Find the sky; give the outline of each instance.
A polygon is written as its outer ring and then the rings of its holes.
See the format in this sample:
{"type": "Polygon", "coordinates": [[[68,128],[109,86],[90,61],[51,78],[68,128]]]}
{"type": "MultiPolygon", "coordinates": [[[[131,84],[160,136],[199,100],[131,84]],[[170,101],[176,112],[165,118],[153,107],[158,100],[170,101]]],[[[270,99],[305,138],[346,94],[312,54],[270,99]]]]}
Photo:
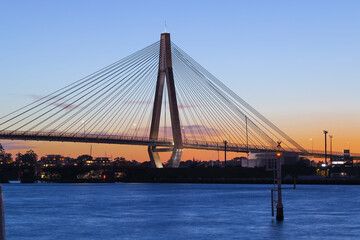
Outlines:
{"type": "MultiPolygon", "coordinates": [[[[1,0],[0,5],[1,36],[0,40],[1,100],[0,117],[34,100],[32,96],[50,93],[159,40],[165,21],[172,40],[192,57],[256,109],[305,148],[324,149],[324,128],[333,136],[333,151],[341,151],[345,148],[350,148],[352,152],[360,152],[360,93],[360,30],[360,1],[320,1],[145,1],[85,0],[39,1],[15,1],[1,0]]],[[[2,141],[7,149],[13,153],[32,148],[40,155],[55,153],[74,156],[89,152],[90,144],[2,141]]],[[[93,146],[95,156],[123,156],[141,161],[147,158],[146,147],[113,146],[97,144],[93,146]]],[[[217,152],[208,152],[185,150],[183,159],[200,158],[217,159],[217,152]]]]}

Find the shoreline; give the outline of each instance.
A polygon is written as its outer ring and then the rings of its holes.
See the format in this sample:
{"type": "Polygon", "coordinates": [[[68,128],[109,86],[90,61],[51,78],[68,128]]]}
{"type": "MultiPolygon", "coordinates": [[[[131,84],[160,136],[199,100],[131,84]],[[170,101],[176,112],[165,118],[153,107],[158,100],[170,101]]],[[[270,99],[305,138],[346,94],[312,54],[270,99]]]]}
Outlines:
{"type": "MultiPolygon", "coordinates": [[[[84,184],[91,183],[173,183],[196,184],[270,184],[270,185],[274,183],[273,179],[263,178],[265,179],[253,178],[248,178],[244,179],[154,179],[150,180],[140,179],[122,180],[118,181],[107,181],[95,180],[86,181],[82,180],[76,181],[67,181],[61,180],[44,182],[38,181],[38,183],[75,183],[79,184],[84,183],[84,184]]],[[[299,179],[301,180],[296,180],[295,185],[356,185],[360,185],[360,179],[334,179],[326,178],[328,179],[307,180],[299,179]]],[[[283,180],[281,184],[293,186],[295,182],[292,180],[283,180]]],[[[8,184],[14,184],[13,182],[8,184]]]]}

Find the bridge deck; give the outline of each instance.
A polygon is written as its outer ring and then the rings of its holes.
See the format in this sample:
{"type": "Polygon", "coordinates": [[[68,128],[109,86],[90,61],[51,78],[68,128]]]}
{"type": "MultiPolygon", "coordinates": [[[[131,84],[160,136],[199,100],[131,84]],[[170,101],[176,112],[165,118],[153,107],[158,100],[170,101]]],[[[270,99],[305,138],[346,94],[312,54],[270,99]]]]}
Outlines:
{"type": "MultiPolygon", "coordinates": [[[[116,144],[131,145],[148,146],[173,147],[174,143],[169,139],[150,140],[149,138],[141,137],[117,136],[118,135],[106,136],[87,134],[61,134],[55,133],[23,132],[1,131],[0,134],[0,139],[20,140],[31,141],[69,142],[99,143],[110,144],[116,144]]],[[[226,150],[223,142],[203,142],[184,139],[184,148],[191,149],[222,151],[226,150]]],[[[241,152],[245,153],[250,152],[273,152],[277,149],[264,146],[243,145],[231,143],[227,143],[227,151],[232,152],[241,152]]],[[[301,152],[291,149],[283,148],[283,152],[296,152],[303,156],[311,156],[319,158],[323,158],[325,155],[324,151],[301,152]]],[[[360,160],[360,155],[360,154],[352,154],[353,160],[360,160]]],[[[342,152],[333,152],[333,156],[342,156],[342,152]]],[[[330,156],[329,152],[327,155],[330,156]]]]}

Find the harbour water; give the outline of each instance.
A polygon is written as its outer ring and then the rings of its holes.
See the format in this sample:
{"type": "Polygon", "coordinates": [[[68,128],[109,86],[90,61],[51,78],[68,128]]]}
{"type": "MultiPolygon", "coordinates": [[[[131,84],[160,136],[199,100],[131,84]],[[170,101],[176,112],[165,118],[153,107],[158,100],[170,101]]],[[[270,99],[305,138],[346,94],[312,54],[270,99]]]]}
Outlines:
{"type": "Polygon", "coordinates": [[[7,240],[87,239],[191,239],[360,239],[360,186],[320,185],[298,185],[296,190],[284,190],[283,198],[285,220],[279,223],[271,217],[270,198],[270,185],[222,184],[133,184],[118,183],[114,184],[2,184],[5,202],[6,230],[7,240]]]}

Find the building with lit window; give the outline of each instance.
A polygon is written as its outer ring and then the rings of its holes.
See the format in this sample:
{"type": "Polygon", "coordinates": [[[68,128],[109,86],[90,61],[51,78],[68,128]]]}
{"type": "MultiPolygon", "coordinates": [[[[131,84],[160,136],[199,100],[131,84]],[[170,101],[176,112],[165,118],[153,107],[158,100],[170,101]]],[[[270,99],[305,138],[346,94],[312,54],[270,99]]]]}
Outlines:
{"type": "Polygon", "coordinates": [[[74,159],[60,155],[48,155],[46,156],[41,158],[38,162],[38,164],[42,167],[50,167],[67,166],[76,166],[77,164],[74,159]]]}
{"type": "Polygon", "coordinates": [[[98,158],[86,160],[85,165],[88,166],[108,166],[110,165],[110,161],[108,157],[96,157],[98,158]]]}
{"type": "MultiPolygon", "coordinates": [[[[272,166],[274,161],[278,158],[277,157],[276,152],[269,152],[255,153],[251,152],[249,153],[249,157],[247,160],[246,158],[241,160],[241,166],[249,168],[262,167],[272,166]]],[[[299,159],[299,154],[294,152],[283,152],[281,156],[281,164],[284,165],[294,165],[299,159]]]]}

